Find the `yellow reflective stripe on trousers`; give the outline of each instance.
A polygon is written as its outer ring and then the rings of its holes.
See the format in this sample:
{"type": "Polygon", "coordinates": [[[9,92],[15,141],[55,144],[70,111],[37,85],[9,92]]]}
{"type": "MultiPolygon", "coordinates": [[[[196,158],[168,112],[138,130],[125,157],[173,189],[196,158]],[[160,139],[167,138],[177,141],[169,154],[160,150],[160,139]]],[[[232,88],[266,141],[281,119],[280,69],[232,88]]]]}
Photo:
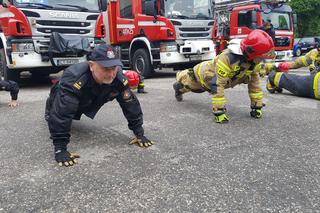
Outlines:
{"type": "Polygon", "coordinates": [[[284,73],[280,72],[277,72],[274,79],[274,82],[273,82],[275,86],[279,87],[279,83],[282,75],[284,73]]]}
{"type": "Polygon", "coordinates": [[[320,82],[319,82],[320,80],[319,75],[320,77],[320,72],[319,72],[315,75],[314,80],[313,88],[314,92],[314,95],[316,99],[320,99],[319,93],[320,89],[320,82]]]}
{"type": "Polygon", "coordinates": [[[207,88],[209,90],[211,89],[206,86],[204,81],[202,77],[202,69],[201,71],[203,64],[202,62],[198,68],[197,72],[200,82],[201,86],[207,88]]]}
{"type": "Polygon", "coordinates": [[[263,92],[259,92],[255,93],[249,93],[250,98],[253,99],[259,99],[257,100],[263,99],[263,92]]]}
{"type": "Polygon", "coordinates": [[[222,98],[216,98],[212,97],[212,104],[225,104],[226,102],[225,98],[224,97],[222,98]]]}

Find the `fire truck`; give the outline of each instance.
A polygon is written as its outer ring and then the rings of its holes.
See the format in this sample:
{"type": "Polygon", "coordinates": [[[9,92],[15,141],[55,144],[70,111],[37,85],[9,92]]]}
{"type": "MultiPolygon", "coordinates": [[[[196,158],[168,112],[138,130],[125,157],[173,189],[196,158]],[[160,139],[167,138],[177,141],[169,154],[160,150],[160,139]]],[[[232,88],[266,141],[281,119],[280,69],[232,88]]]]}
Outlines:
{"type": "Polygon", "coordinates": [[[117,52],[120,56],[125,68],[131,68],[140,72],[143,76],[148,77],[152,75],[155,68],[165,68],[182,69],[185,67],[191,67],[195,64],[205,60],[212,60],[215,56],[215,48],[212,35],[214,20],[213,21],[212,0],[109,0],[107,10],[104,17],[104,22],[106,26],[106,42],[116,47],[117,52]]]}
{"type": "Polygon", "coordinates": [[[68,65],[84,61],[86,52],[97,44],[103,42],[102,39],[105,35],[105,28],[103,22],[103,16],[101,11],[106,11],[107,4],[105,0],[67,0],[69,1],[55,0],[0,0],[0,68],[1,74],[5,79],[12,80],[17,80],[20,76],[20,71],[30,71],[34,75],[47,75],[61,70],[68,65]],[[55,41],[58,46],[65,48],[65,51],[58,51],[53,44],[55,41]]]}
{"type": "Polygon", "coordinates": [[[292,53],[294,37],[293,32],[297,22],[296,21],[297,17],[293,12],[287,1],[281,0],[215,0],[214,4],[213,4],[215,16],[214,33],[214,39],[216,42],[217,52],[219,52],[225,48],[229,40],[234,39],[241,39],[245,37],[254,29],[262,29],[263,22],[269,20],[273,26],[275,33],[275,40],[276,60],[290,60],[292,56],[292,53]]]}

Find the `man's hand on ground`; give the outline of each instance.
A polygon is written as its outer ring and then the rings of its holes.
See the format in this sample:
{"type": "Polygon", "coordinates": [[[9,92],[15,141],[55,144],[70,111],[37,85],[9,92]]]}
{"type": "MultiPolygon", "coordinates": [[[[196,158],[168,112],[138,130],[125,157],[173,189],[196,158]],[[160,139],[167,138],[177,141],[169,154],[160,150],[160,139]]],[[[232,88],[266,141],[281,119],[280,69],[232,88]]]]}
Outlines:
{"type": "Polygon", "coordinates": [[[18,100],[11,100],[8,104],[9,107],[13,108],[18,106],[19,105],[17,101],[18,100]]]}
{"type": "Polygon", "coordinates": [[[148,139],[148,138],[144,136],[141,136],[137,137],[133,139],[129,142],[130,145],[135,144],[136,144],[140,147],[148,147],[154,144],[154,142],[148,139]]]}
{"type": "Polygon", "coordinates": [[[64,166],[69,167],[67,166],[72,166],[77,163],[77,162],[76,158],[80,158],[80,155],[76,153],[70,153],[66,150],[56,150],[55,153],[55,159],[59,165],[60,166],[64,166]]]}

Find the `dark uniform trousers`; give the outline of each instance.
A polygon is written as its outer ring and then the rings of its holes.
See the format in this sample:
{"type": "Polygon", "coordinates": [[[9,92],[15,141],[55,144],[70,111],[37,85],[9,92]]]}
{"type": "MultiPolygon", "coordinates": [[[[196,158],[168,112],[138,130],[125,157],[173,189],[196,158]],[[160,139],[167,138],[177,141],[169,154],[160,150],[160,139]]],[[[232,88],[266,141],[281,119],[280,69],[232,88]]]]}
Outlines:
{"type": "Polygon", "coordinates": [[[0,79],[0,91],[2,90],[9,91],[11,96],[12,101],[13,100],[17,100],[19,91],[19,87],[17,83],[13,81],[9,81],[3,80],[0,79]]]}
{"type": "Polygon", "coordinates": [[[319,84],[318,85],[319,79],[319,74],[315,73],[306,76],[302,76],[294,74],[276,72],[272,72],[268,75],[268,79],[273,87],[274,86],[275,86],[279,88],[283,88],[287,90],[297,96],[312,98],[318,98],[319,84]]]}
{"type": "Polygon", "coordinates": [[[49,129],[55,148],[61,149],[66,148],[66,146],[69,142],[72,119],[80,119],[81,115],[84,114],[92,119],[93,119],[98,111],[105,103],[116,99],[120,105],[127,120],[129,129],[133,131],[136,136],[144,136],[144,130],[142,126],[143,122],[143,114],[138,100],[129,88],[128,81],[122,72],[117,72],[117,75],[113,82],[109,85],[104,84],[100,85],[95,82],[88,65],[85,61],[84,63],[76,64],[67,68],[59,82],[53,86],[46,104],[46,119],[48,122],[49,129]]]}

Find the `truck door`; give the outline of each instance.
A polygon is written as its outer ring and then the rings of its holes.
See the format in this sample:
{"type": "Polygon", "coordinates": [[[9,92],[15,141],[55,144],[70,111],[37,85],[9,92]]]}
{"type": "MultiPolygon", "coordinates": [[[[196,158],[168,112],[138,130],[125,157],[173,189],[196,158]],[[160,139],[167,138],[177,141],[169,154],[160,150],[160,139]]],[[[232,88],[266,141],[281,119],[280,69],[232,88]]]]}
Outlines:
{"type": "Polygon", "coordinates": [[[118,7],[117,14],[117,22],[116,27],[117,35],[117,39],[118,43],[129,42],[134,38],[135,34],[135,30],[133,9],[137,1],[133,0],[121,0],[117,2],[117,9],[118,7]]]}
{"type": "Polygon", "coordinates": [[[159,18],[155,19],[154,15],[159,13],[155,9],[152,13],[152,9],[150,12],[150,6],[151,6],[157,3],[158,2],[154,0],[150,1],[144,0],[142,0],[138,2],[142,3],[141,4],[141,10],[138,14],[137,12],[136,21],[137,21],[136,26],[138,26],[137,32],[138,30],[139,34],[144,35],[150,40],[158,40],[165,39],[161,36],[163,36],[160,31],[160,28],[164,26],[166,24],[160,20],[163,18],[159,18]]]}
{"type": "Polygon", "coordinates": [[[254,11],[255,8],[250,7],[246,8],[242,8],[238,7],[240,8],[232,11],[232,12],[230,24],[230,37],[233,38],[243,38],[251,32],[252,30],[257,29],[258,25],[261,25],[261,14],[254,11]]]}

